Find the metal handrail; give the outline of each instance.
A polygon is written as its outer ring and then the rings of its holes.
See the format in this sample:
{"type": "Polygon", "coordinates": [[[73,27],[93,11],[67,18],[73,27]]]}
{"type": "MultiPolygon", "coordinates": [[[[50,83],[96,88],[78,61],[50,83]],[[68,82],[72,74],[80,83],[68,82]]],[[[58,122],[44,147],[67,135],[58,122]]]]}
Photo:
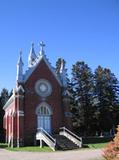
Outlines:
{"type": "Polygon", "coordinates": [[[61,127],[60,129],[64,129],[62,130],[66,131],[79,140],[82,141],[81,137],[78,136],[69,130],[65,127],[61,127]]]}
{"type": "Polygon", "coordinates": [[[41,127],[37,129],[44,133],[47,137],[49,137],[52,142],[55,143],[56,143],[56,139],[55,139],[47,132],[41,127]]]}

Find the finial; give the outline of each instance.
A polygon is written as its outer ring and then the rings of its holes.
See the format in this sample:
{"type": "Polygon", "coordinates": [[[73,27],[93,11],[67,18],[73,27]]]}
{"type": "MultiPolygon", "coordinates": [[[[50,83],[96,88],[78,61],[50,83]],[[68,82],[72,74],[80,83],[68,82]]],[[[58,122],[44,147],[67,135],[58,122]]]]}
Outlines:
{"type": "Polygon", "coordinates": [[[28,61],[28,67],[32,67],[35,61],[36,57],[36,56],[34,48],[34,43],[32,41],[31,45],[30,54],[29,52],[28,61]]]}
{"type": "Polygon", "coordinates": [[[22,82],[23,78],[23,66],[22,55],[22,51],[20,49],[20,54],[17,65],[17,77],[16,78],[17,82],[22,82]]]}
{"type": "Polygon", "coordinates": [[[23,66],[22,57],[22,50],[20,50],[18,62],[18,66],[20,64],[21,65],[22,64],[23,66]]]}
{"type": "Polygon", "coordinates": [[[22,48],[20,51],[20,58],[22,55],[22,48]]]}
{"type": "Polygon", "coordinates": [[[40,55],[43,55],[44,53],[44,49],[45,45],[43,41],[41,41],[40,44],[40,55]]]}
{"type": "Polygon", "coordinates": [[[32,47],[34,47],[34,43],[32,41],[31,45],[32,43],[32,47]]]}
{"type": "Polygon", "coordinates": [[[34,47],[34,43],[32,41],[31,45],[33,49],[34,47]]]}

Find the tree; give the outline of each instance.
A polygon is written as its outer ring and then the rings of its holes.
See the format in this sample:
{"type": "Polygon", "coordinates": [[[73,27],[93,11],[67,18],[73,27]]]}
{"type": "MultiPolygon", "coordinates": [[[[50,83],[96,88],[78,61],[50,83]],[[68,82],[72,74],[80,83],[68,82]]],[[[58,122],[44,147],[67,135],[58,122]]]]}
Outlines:
{"type": "Polygon", "coordinates": [[[100,130],[107,131],[109,131],[113,126],[115,124],[113,116],[115,112],[115,108],[116,110],[118,109],[119,99],[119,84],[117,79],[113,73],[111,73],[110,69],[104,68],[103,68],[100,66],[98,66],[98,67],[95,71],[94,79],[95,83],[95,96],[97,99],[97,104],[96,102],[97,110],[98,112],[99,110],[99,124],[100,130]]]}
{"type": "Polygon", "coordinates": [[[4,134],[3,127],[3,122],[4,112],[3,107],[9,98],[9,94],[7,89],[4,88],[1,92],[0,101],[0,139],[3,140],[3,132],[4,134]]]}
{"type": "Polygon", "coordinates": [[[93,104],[94,85],[93,82],[93,74],[91,70],[85,62],[81,61],[83,62],[77,61],[75,65],[73,65],[72,71],[71,88],[72,97],[71,104],[71,110],[73,114],[73,124],[74,128],[82,130],[84,133],[85,134],[90,134],[88,133],[92,131],[91,130],[92,126],[94,126],[94,119],[95,107],[93,104]]]}

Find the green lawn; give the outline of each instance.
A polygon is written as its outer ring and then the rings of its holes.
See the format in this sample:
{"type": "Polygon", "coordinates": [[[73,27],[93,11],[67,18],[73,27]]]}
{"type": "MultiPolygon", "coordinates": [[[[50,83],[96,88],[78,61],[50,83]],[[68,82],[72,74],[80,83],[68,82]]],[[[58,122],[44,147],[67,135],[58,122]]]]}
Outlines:
{"type": "Polygon", "coordinates": [[[94,149],[105,148],[106,146],[113,138],[107,138],[109,137],[105,138],[107,137],[101,137],[103,138],[97,137],[98,138],[94,137],[86,137],[88,138],[83,138],[83,144],[84,148],[94,149]]]}
{"type": "MultiPolygon", "coordinates": [[[[12,148],[8,147],[10,148],[7,147],[8,150],[15,151],[26,151],[39,152],[51,152],[52,150],[50,148],[45,146],[46,147],[41,148],[38,146],[27,146],[29,147],[24,147],[16,148],[18,147],[12,148]]],[[[96,149],[103,148],[108,144],[106,143],[97,143],[93,144],[89,144],[85,145],[88,146],[85,148],[92,149],[96,149]]]]}
{"type": "Polygon", "coordinates": [[[96,149],[103,148],[108,144],[106,143],[97,143],[93,144],[88,144],[88,147],[91,149],[96,149]]]}
{"type": "Polygon", "coordinates": [[[16,148],[18,147],[16,147],[12,148],[8,147],[5,149],[12,151],[22,151],[35,152],[52,152],[52,151],[49,147],[45,147],[41,148],[38,146],[29,146],[25,147],[16,148]]]}
{"type": "MultiPolygon", "coordinates": [[[[1,143],[0,144],[0,148],[4,148],[11,151],[23,151],[38,152],[52,152],[52,151],[49,147],[45,146],[42,148],[41,148],[38,146],[30,146],[17,148],[17,147],[12,148],[7,146],[7,144],[1,143]]],[[[82,149],[86,148],[89,149],[95,149],[104,148],[107,144],[107,142],[103,143],[98,143],[84,144],[84,145],[82,149]]]]}
{"type": "Polygon", "coordinates": [[[4,143],[0,143],[0,148],[2,148],[12,151],[24,151],[37,152],[52,152],[52,150],[48,147],[44,146],[46,147],[41,148],[38,146],[34,146],[20,147],[21,148],[13,147],[15,148],[8,147],[8,145],[4,143]]]}
{"type": "Polygon", "coordinates": [[[8,145],[4,143],[0,143],[0,148],[7,148],[8,145]]]}

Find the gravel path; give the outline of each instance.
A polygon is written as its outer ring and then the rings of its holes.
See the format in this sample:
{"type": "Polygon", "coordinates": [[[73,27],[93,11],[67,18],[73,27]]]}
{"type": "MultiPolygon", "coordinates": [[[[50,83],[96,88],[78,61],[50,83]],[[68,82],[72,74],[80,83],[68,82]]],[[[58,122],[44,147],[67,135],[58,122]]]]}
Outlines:
{"type": "Polygon", "coordinates": [[[54,152],[20,152],[8,151],[4,149],[0,149],[0,160],[102,160],[102,150],[98,149],[92,150],[83,150],[67,151],[62,152],[64,151],[62,151],[58,152],[60,151],[54,152]]]}

